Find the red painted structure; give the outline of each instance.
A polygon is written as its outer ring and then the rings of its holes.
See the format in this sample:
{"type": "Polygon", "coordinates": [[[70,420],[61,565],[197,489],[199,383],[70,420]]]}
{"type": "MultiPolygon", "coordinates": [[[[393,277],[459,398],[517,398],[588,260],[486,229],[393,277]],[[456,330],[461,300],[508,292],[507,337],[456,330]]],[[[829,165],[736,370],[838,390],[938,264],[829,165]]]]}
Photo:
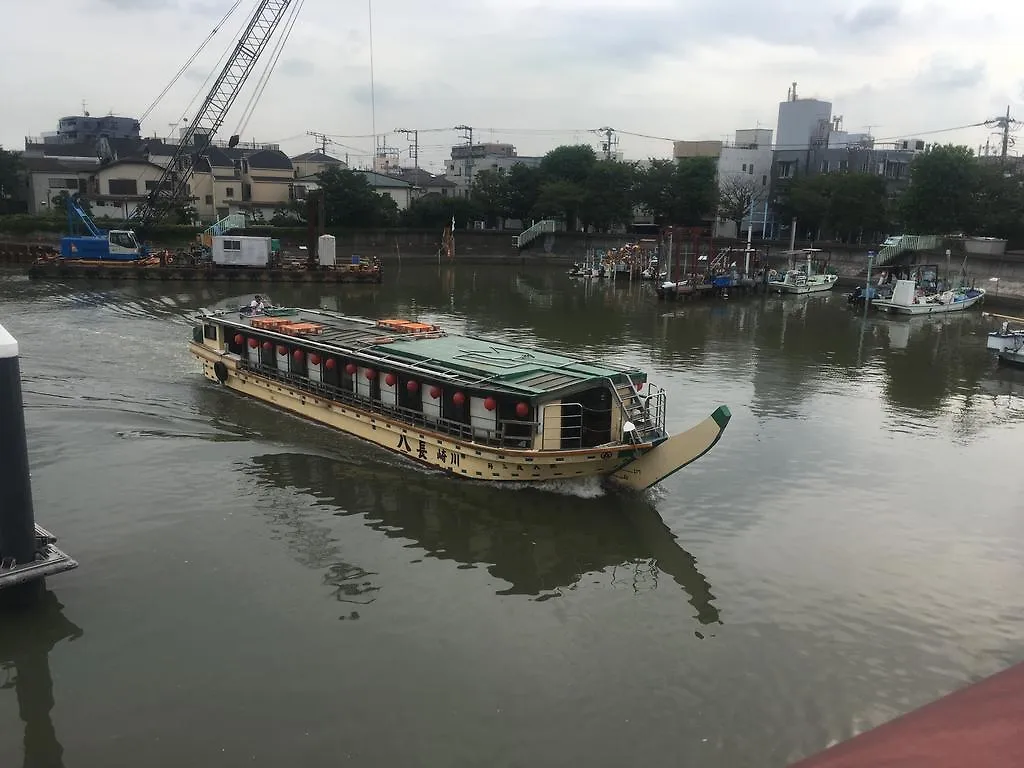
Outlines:
{"type": "Polygon", "coordinates": [[[954,692],[936,701],[794,764],[790,768],[1014,768],[1024,765],[1024,662],[1002,672],[954,692]]]}

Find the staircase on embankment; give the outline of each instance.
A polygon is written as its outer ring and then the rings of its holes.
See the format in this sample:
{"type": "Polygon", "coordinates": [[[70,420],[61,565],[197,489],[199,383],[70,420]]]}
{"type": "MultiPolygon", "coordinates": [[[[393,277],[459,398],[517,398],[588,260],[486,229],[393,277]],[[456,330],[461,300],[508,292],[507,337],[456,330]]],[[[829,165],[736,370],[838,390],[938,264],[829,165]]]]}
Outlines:
{"type": "Polygon", "coordinates": [[[240,213],[234,213],[227,216],[211,225],[202,233],[201,242],[204,247],[210,248],[212,245],[212,237],[221,235],[234,229],[245,229],[247,224],[245,215],[240,213]]]}
{"type": "Polygon", "coordinates": [[[901,254],[908,252],[928,251],[940,248],[943,242],[943,237],[936,235],[901,235],[897,242],[885,245],[877,252],[874,261],[876,267],[889,265],[901,254]]]}
{"type": "Polygon", "coordinates": [[[556,232],[556,222],[553,220],[542,220],[533,224],[518,235],[513,237],[513,244],[517,249],[521,249],[540,236],[544,234],[550,234],[556,232]]]}

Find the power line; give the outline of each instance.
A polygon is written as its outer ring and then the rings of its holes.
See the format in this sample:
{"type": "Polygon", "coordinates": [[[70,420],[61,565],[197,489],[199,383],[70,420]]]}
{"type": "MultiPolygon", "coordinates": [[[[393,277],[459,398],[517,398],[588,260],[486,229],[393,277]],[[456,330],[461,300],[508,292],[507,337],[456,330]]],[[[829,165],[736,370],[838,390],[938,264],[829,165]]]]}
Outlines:
{"type": "Polygon", "coordinates": [[[412,158],[414,162],[414,168],[419,169],[419,148],[418,135],[419,131],[415,129],[395,129],[395,133],[399,133],[404,135],[408,138],[411,134],[413,138],[412,158]]]}
{"type": "Polygon", "coordinates": [[[143,113],[139,120],[141,124],[158,104],[205,48],[242,2],[242,0],[236,0],[233,4],[181,67],[171,80],[143,113]]]}

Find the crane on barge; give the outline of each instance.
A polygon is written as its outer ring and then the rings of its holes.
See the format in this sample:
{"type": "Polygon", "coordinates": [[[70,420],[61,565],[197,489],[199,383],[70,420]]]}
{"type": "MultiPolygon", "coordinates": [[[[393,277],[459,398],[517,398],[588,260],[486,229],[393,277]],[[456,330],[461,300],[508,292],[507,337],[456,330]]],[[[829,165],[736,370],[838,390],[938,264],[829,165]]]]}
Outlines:
{"type": "MultiPolygon", "coordinates": [[[[217,78],[199,109],[181,137],[174,154],[147,198],[128,217],[129,223],[133,222],[141,235],[171,211],[187,202],[190,180],[198,162],[205,157],[234,102],[274,33],[283,21],[290,6],[294,6],[284,36],[277,45],[282,46],[294,22],[295,17],[304,0],[260,0],[242,34],[224,64],[217,78]]],[[[126,261],[141,259],[147,254],[145,248],[138,245],[133,229],[104,231],[99,229],[75,199],[68,198],[69,235],[61,240],[61,257],[126,261]],[[80,236],[74,235],[70,225],[76,218],[83,223],[88,234],[80,236]]],[[[239,137],[236,133],[228,141],[229,148],[238,145],[239,137]]],[[[263,77],[268,77],[276,56],[263,77]]]]}

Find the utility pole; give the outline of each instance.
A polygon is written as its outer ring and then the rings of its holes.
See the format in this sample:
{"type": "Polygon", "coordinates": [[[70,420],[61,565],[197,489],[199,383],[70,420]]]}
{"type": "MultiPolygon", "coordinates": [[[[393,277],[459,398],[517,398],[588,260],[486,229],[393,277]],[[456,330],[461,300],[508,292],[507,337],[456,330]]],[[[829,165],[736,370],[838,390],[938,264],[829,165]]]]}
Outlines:
{"type": "Polygon", "coordinates": [[[326,154],[326,146],[329,139],[324,133],[312,131],[307,131],[306,134],[316,138],[320,144],[320,149],[322,154],[326,154]]]}
{"type": "Polygon", "coordinates": [[[614,129],[606,126],[598,129],[598,133],[604,133],[605,137],[602,148],[605,151],[605,160],[612,160],[614,156],[614,148],[617,143],[614,129]]]}
{"type": "Polygon", "coordinates": [[[415,169],[419,169],[418,162],[418,130],[412,129],[395,129],[395,133],[399,133],[404,135],[408,138],[411,134],[413,138],[412,155],[415,169]]]}
{"type": "Polygon", "coordinates": [[[1005,117],[1002,123],[1003,132],[1001,158],[1003,164],[1005,164],[1007,158],[1009,138],[1010,116],[1010,108],[1008,104],[1005,117]]]}
{"type": "Polygon", "coordinates": [[[473,127],[466,125],[459,125],[454,127],[455,130],[463,131],[466,135],[461,136],[468,140],[468,158],[466,166],[468,178],[466,196],[470,196],[473,180],[473,127]]]}
{"type": "Polygon", "coordinates": [[[1001,161],[1004,166],[1007,161],[1009,144],[1010,144],[1010,127],[1019,125],[1020,121],[1010,118],[1010,106],[1008,105],[1005,115],[985,121],[985,125],[991,127],[998,127],[1001,131],[1001,161]]]}

